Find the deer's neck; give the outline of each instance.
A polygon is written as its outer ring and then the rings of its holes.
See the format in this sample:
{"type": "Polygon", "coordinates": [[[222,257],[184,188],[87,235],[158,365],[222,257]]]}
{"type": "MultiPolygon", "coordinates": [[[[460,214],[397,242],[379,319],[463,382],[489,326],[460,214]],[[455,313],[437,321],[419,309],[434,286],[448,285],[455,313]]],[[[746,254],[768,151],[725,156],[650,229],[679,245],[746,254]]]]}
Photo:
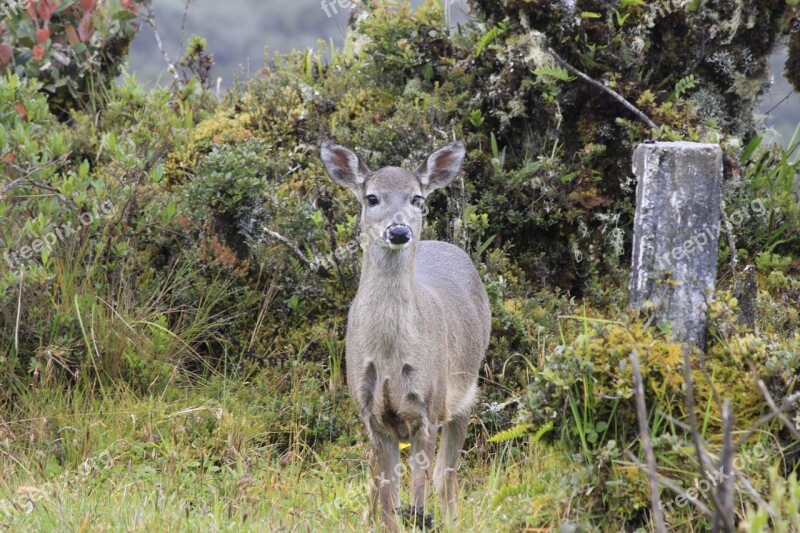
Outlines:
{"type": "Polygon", "coordinates": [[[361,316],[376,354],[387,357],[400,355],[408,350],[408,344],[415,338],[414,329],[414,320],[417,315],[418,297],[418,288],[415,275],[415,263],[416,245],[404,250],[389,250],[372,246],[365,250],[358,293],[361,316]]]}

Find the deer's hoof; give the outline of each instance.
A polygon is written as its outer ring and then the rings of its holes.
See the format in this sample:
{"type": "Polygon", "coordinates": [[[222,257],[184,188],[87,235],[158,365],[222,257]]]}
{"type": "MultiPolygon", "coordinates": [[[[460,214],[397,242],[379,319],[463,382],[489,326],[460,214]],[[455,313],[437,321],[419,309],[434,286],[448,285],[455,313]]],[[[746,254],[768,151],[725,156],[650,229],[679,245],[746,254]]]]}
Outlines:
{"type": "Polygon", "coordinates": [[[411,505],[410,505],[397,509],[397,513],[401,516],[404,523],[408,527],[421,529],[427,531],[435,531],[433,520],[434,516],[430,513],[425,513],[423,508],[417,508],[411,505]]]}

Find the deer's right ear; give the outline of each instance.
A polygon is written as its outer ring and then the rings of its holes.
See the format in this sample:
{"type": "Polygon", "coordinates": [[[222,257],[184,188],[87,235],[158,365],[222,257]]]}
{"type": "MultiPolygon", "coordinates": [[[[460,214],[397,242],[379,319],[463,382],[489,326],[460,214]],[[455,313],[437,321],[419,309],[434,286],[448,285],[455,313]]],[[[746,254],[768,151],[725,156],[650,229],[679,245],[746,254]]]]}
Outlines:
{"type": "Polygon", "coordinates": [[[359,196],[361,187],[370,171],[363,162],[354,152],[343,146],[333,142],[322,142],[320,153],[324,168],[333,181],[340,185],[348,188],[352,190],[359,196]]]}

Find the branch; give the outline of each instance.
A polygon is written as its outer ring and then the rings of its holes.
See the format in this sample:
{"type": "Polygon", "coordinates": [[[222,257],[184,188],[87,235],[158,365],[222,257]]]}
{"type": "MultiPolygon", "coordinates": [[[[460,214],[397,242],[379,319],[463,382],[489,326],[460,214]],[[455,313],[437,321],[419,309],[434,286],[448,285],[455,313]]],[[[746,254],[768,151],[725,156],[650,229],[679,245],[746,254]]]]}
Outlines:
{"type": "MultiPolygon", "coordinates": [[[[698,499],[690,496],[680,487],[669,479],[657,474],[656,479],[659,484],[681,496],[696,507],[700,512],[709,517],[713,515],[712,511],[698,499]]],[[[632,452],[626,450],[627,457],[639,468],[645,469],[648,467],[640,462],[632,452]]]]}
{"type": "MultiPolygon", "coordinates": [[[[726,398],[723,403],[722,410],[723,438],[723,446],[720,461],[720,468],[722,472],[733,473],[733,466],[732,466],[734,451],[732,436],[734,418],[729,399],[726,398]]],[[[734,479],[732,475],[726,478],[721,479],[717,491],[717,497],[723,506],[722,510],[718,508],[713,523],[713,530],[717,533],[723,526],[724,517],[729,517],[733,516],[733,499],[734,479]]],[[[724,530],[732,533],[733,529],[728,529],[727,524],[724,530]]]]}
{"type": "Polygon", "coordinates": [[[800,400],[800,391],[786,398],[782,403],[781,407],[776,410],[773,406],[773,412],[763,416],[756,421],[739,439],[736,443],[736,447],[737,449],[762,426],[772,420],[777,416],[791,409],[798,400],[800,400]]]}
{"type": "Polygon", "coordinates": [[[790,421],[786,418],[781,409],[777,407],[763,380],[759,379],[758,382],[758,386],[764,396],[766,401],[772,410],[774,414],[783,424],[796,440],[800,440],[800,433],[790,421]]]}
{"type": "Polygon", "coordinates": [[[178,75],[177,69],[171,61],[167,52],[163,45],[162,39],[158,30],[155,15],[151,6],[147,4],[146,10],[146,15],[141,18],[150,26],[153,31],[157,46],[163,58],[167,65],[167,71],[171,73],[180,87],[180,81],[178,75]]]}
{"type": "Polygon", "coordinates": [[[632,113],[643,122],[651,129],[658,129],[657,125],[645,114],[634,106],[618,93],[608,87],[597,81],[568,63],[563,59],[551,48],[548,50],[559,63],[567,69],[570,73],[603,92],[607,94],[632,113]]]}
{"type": "Polygon", "coordinates": [[[770,505],[765,501],[763,499],[759,493],[755,489],[750,482],[747,477],[738,472],[734,472],[736,476],[754,500],[758,503],[761,508],[765,509],[773,520],[777,517],[776,516],[770,505]]]}
{"type": "Polygon", "coordinates": [[[283,236],[276,232],[266,227],[262,227],[264,231],[273,238],[286,246],[299,258],[313,270],[317,272],[319,265],[319,260],[315,257],[316,262],[309,260],[307,256],[293,243],[283,236]]]}
{"type": "Polygon", "coordinates": [[[731,256],[730,258],[732,275],[735,281],[736,275],[736,265],[737,263],[736,250],[733,227],[727,215],[723,209],[720,210],[721,217],[724,223],[726,236],[730,250],[731,256]]]}
{"type": "Polygon", "coordinates": [[[658,533],[665,533],[666,529],[659,499],[659,491],[657,477],[657,469],[655,457],[650,439],[647,413],[644,396],[644,387],[636,349],[634,348],[630,354],[630,358],[632,366],[637,414],[641,442],[644,449],[647,462],[648,477],[650,486],[651,510],[655,528],[658,533]]]}
{"type": "MultiPolygon", "coordinates": [[[[697,423],[696,410],[696,406],[694,394],[694,386],[691,371],[691,361],[689,348],[684,346],[684,378],[686,389],[687,408],[693,442],[700,468],[701,476],[705,480],[713,487],[712,481],[708,479],[707,472],[709,465],[713,471],[714,467],[711,461],[707,461],[707,457],[702,447],[700,434],[697,423]]],[[[710,495],[713,500],[715,509],[715,522],[720,519],[726,531],[730,532],[734,532],[734,527],[732,515],[727,515],[723,512],[724,507],[720,501],[716,492],[711,491],[710,495]]]]}

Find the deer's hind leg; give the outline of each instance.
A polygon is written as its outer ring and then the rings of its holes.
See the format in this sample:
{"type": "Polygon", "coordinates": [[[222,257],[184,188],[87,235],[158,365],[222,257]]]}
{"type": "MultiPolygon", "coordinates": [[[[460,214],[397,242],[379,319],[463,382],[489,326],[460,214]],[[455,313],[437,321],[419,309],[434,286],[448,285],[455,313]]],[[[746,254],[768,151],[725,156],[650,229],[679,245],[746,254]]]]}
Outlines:
{"type": "Polygon", "coordinates": [[[457,468],[469,421],[469,414],[457,414],[449,421],[443,424],[442,437],[436,459],[436,463],[434,471],[434,482],[439,498],[440,506],[444,513],[447,523],[453,523],[457,518],[458,499],[459,497],[457,477],[457,468]]]}

